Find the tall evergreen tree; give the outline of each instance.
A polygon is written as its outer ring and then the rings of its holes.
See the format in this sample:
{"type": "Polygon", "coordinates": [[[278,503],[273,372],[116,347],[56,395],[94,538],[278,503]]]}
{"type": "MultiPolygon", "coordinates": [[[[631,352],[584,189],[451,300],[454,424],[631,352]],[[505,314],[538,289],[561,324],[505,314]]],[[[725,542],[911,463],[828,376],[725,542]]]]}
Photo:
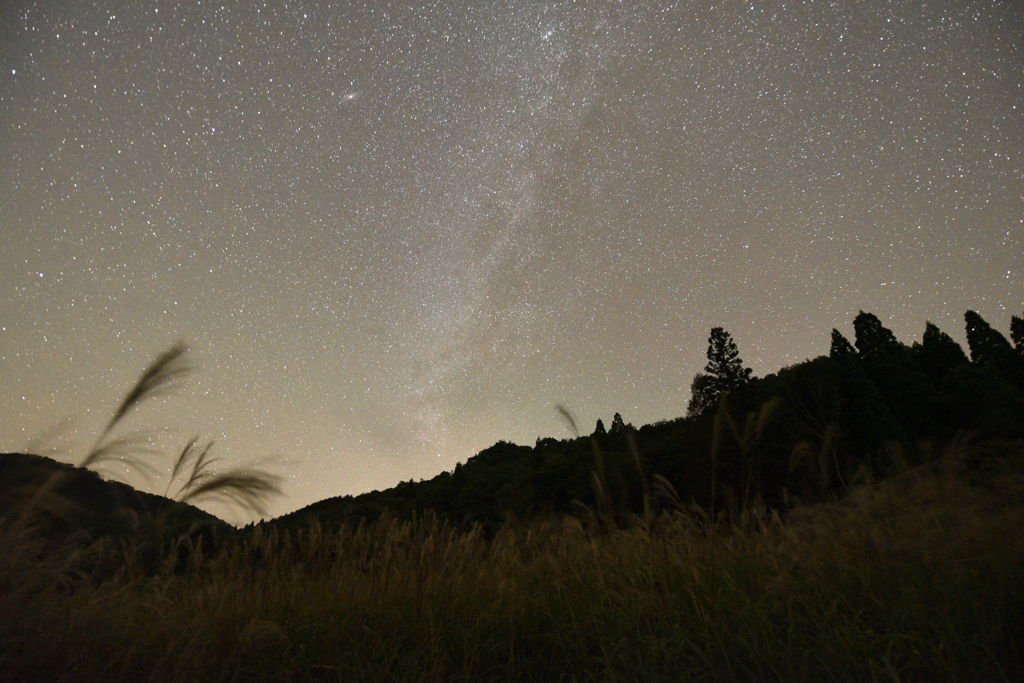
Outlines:
{"type": "Polygon", "coordinates": [[[855,342],[859,355],[863,359],[878,359],[899,356],[905,348],[890,330],[882,325],[881,321],[873,314],[860,311],[853,321],[855,332],[855,342]]]}
{"type": "Polygon", "coordinates": [[[1008,355],[1012,353],[1013,348],[1003,335],[992,327],[976,312],[968,310],[965,314],[967,340],[969,344],[972,362],[991,365],[1000,365],[1008,355]]]}
{"type": "Polygon", "coordinates": [[[716,405],[722,393],[736,390],[751,381],[751,369],[744,367],[735,342],[729,333],[719,326],[711,330],[707,352],[708,362],[703,373],[699,373],[695,376],[691,385],[691,398],[687,413],[690,416],[699,415],[712,406],[716,405]]]}
{"type": "Polygon", "coordinates": [[[1012,316],[1010,330],[1011,338],[1018,353],[1024,355],[1024,317],[1012,316]]]}
{"type": "Polygon", "coordinates": [[[609,432],[611,434],[620,434],[625,432],[629,429],[632,429],[632,425],[625,423],[620,413],[615,413],[613,419],[609,432]]]}
{"type": "Polygon", "coordinates": [[[749,382],[751,378],[751,369],[744,367],[735,342],[729,333],[721,327],[716,327],[711,330],[707,352],[708,363],[704,371],[714,379],[719,392],[734,390],[749,382]]]}
{"type": "Polygon", "coordinates": [[[601,436],[606,434],[607,432],[602,420],[598,418],[593,436],[601,436]]]}
{"type": "Polygon", "coordinates": [[[931,322],[926,322],[925,332],[920,343],[914,343],[912,350],[914,356],[924,371],[931,377],[936,380],[940,379],[956,367],[968,364],[969,360],[960,345],[948,335],[931,322]]]}
{"type": "Polygon", "coordinates": [[[837,329],[833,329],[831,335],[830,359],[837,360],[844,358],[856,357],[857,353],[853,345],[837,329]]]}
{"type": "Polygon", "coordinates": [[[980,365],[990,365],[996,367],[1008,381],[1024,392],[1024,355],[1018,353],[1000,332],[991,327],[978,313],[969,310],[965,314],[967,336],[971,354],[971,360],[980,365]]]}

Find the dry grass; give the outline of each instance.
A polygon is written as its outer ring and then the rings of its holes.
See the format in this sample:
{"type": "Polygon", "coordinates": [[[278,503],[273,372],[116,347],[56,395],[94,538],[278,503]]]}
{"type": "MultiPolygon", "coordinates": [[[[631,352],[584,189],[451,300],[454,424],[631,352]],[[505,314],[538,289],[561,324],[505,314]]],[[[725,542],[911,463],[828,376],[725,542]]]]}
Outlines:
{"type": "Polygon", "coordinates": [[[29,538],[3,534],[4,554],[0,574],[0,676],[9,680],[202,681],[670,681],[725,680],[748,681],[1012,681],[1024,677],[1024,588],[1021,490],[1012,476],[995,488],[968,485],[957,475],[916,472],[853,493],[842,501],[795,512],[784,522],[774,515],[749,513],[729,528],[675,513],[650,518],[631,529],[592,535],[571,517],[504,529],[491,541],[450,528],[429,516],[404,524],[388,517],[373,525],[329,531],[314,526],[296,538],[262,529],[205,559],[194,551],[184,572],[170,561],[156,574],[144,571],[130,547],[123,547],[121,570],[102,582],[68,579],[87,558],[36,560],[29,538]]]}

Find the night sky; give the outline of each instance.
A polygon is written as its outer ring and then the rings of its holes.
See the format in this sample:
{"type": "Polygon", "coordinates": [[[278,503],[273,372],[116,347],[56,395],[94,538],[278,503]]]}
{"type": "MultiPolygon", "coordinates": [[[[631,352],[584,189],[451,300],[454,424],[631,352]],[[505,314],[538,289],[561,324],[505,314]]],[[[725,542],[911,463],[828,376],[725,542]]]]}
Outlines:
{"type": "MultiPolygon", "coordinates": [[[[1024,308],[1024,12],[1016,2],[435,2],[80,2],[6,2],[0,23],[0,452],[60,446],[63,460],[78,459],[145,366],[178,339],[188,343],[196,369],[185,388],[138,411],[126,427],[169,427],[159,442],[170,452],[195,435],[214,440],[225,467],[271,457],[288,480],[273,515],[325,498],[434,476],[499,440],[532,445],[538,436],[569,436],[553,405],[571,406],[585,432],[619,412],[634,426],[685,414],[691,378],[703,368],[709,328],[725,326],[757,376],[827,352],[833,326],[850,336],[857,310],[872,311],[906,343],[919,339],[928,319],[963,343],[963,312],[973,308],[1004,333],[1024,308]]],[[[161,493],[167,481],[113,472],[133,484],[161,493]]]]}

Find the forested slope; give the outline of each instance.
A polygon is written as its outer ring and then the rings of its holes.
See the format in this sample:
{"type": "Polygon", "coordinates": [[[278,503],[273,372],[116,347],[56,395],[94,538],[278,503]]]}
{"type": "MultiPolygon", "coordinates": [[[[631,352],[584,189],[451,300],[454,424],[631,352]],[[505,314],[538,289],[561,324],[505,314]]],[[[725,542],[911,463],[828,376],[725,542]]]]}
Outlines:
{"type": "Polygon", "coordinates": [[[617,414],[608,431],[600,420],[593,433],[568,439],[540,438],[533,447],[500,442],[432,480],[403,482],[390,489],[324,500],[274,521],[278,526],[302,527],[314,518],[328,525],[377,519],[386,510],[403,518],[430,510],[463,527],[476,523],[493,530],[509,519],[525,521],[548,513],[575,513],[607,523],[621,523],[651,507],[687,507],[693,505],[730,515],[750,506],[786,509],[797,503],[829,499],[854,484],[871,482],[916,465],[954,461],[968,469],[980,469],[1001,457],[1019,457],[1024,451],[1024,321],[1015,315],[1011,321],[1012,343],[971,310],[965,314],[970,357],[950,336],[928,322],[921,341],[905,345],[872,314],[861,312],[854,321],[854,343],[833,329],[829,353],[757,379],[743,366],[735,341],[720,327],[711,331],[706,372],[695,376],[688,416],[634,429],[617,414]]]}

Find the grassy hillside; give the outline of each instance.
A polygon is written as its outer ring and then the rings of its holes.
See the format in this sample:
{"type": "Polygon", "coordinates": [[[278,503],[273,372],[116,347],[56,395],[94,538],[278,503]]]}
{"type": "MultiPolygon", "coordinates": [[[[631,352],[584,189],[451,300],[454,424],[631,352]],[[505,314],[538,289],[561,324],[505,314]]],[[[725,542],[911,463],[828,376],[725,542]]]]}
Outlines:
{"type": "MultiPolygon", "coordinates": [[[[701,400],[686,418],[634,428],[617,415],[609,431],[522,446],[501,442],[429,481],[402,483],[391,489],[321,501],[293,514],[238,531],[219,525],[188,506],[103,480],[86,470],[23,454],[0,456],[0,680],[127,681],[821,681],[1024,681],[1024,385],[1024,337],[1012,346],[968,314],[971,359],[937,329],[927,328],[923,343],[905,347],[867,313],[855,320],[857,348],[834,331],[832,353],[757,379],[740,368],[728,390],[713,375],[700,381],[701,400]]],[[[242,469],[219,476],[208,469],[208,450],[193,440],[177,456],[170,479],[181,476],[180,499],[217,494],[254,507],[276,487],[267,474],[242,469]]],[[[152,365],[110,425],[153,391],[179,352],[152,365]]],[[[107,428],[85,462],[124,451],[107,428]]]]}
{"type": "MultiPolygon", "coordinates": [[[[99,582],[78,580],[67,562],[4,555],[0,573],[0,680],[209,681],[698,681],[1015,681],[1024,676],[1024,548],[1018,532],[1024,522],[1024,468],[1009,459],[972,485],[952,461],[934,470],[922,467],[875,485],[853,488],[841,501],[791,510],[786,519],[748,512],[727,525],[673,511],[638,519],[632,527],[603,532],[587,529],[573,516],[551,516],[526,524],[507,524],[488,541],[479,528],[465,533],[428,514],[404,522],[387,515],[372,523],[328,531],[316,523],[296,534],[265,527],[205,558],[194,552],[183,570],[168,563],[154,575],[126,545],[120,572],[99,582]]],[[[5,534],[3,543],[26,543],[5,534]]]]}
{"type": "Polygon", "coordinates": [[[43,509],[55,531],[86,531],[94,535],[125,531],[133,518],[165,516],[178,527],[206,523],[226,526],[221,520],[197,507],[162,496],[141,491],[119,481],[103,479],[93,471],[41,456],[14,453],[0,455],[0,515],[21,510],[30,505],[43,509]]]}
{"type": "Polygon", "coordinates": [[[833,330],[833,352],[760,378],[749,378],[749,370],[736,373],[745,378],[688,417],[635,428],[616,417],[609,432],[599,426],[591,435],[562,440],[541,439],[532,447],[500,442],[454,468],[427,481],[408,481],[386,490],[325,500],[274,521],[278,527],[299,530],[314,519],[326,526],[375,520],[387,510],[403,519],[432,510],[448,523],[466,529],[478,523],[490,534],[512,519],[523,522],[555,514],[573,514],[620,527],[651,508],[702,509],[717,517],[735,518],[750,507],[784,511],[800,504],[831,500],[855,484],[869,484],[935,460],[954,450],[975,469],[984,469],[988,461],[1019,452],[1024,441],[1024,339],[1014,347],[990,327],[981,339],[968,327],[972,361],[951,338],[929,324],[922,342],[904,346],[870,314],[861,313],[853,324],[858,331],[857,349],[833,330]]]}

